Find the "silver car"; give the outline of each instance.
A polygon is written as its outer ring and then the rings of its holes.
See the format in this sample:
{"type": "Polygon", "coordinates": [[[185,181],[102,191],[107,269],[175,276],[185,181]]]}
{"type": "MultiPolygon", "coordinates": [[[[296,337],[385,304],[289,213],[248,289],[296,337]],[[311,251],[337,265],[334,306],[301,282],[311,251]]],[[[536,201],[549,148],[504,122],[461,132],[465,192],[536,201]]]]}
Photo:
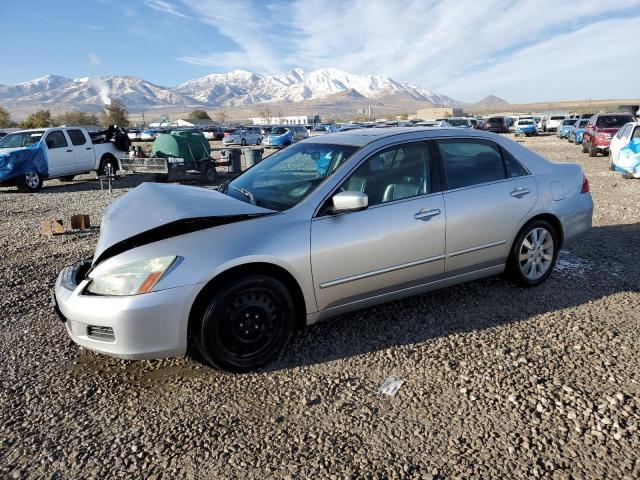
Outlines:
{"type": "Polygon", "coordinates": [[[514,283],[526,287],[539,285],[550,276],[560,249],[591,228],[593,206],[587,179],[577,164],[554,164],[505,137],[470,129],[391,128],[358,130],[310,138],[276,152],[217,191],[187,186],[148,183],[141,185],[114,202],[104,213],[100,236],[93,259],[65,268],[57,278],[53,300],[71,338],[82,347],[127,359],[153,358],[180,355],[193,346],[207,363],[228,371],[247,371],[265,364],[286,344],[293,330],[335,315],[411,295],[504,272],[514,283]]]}

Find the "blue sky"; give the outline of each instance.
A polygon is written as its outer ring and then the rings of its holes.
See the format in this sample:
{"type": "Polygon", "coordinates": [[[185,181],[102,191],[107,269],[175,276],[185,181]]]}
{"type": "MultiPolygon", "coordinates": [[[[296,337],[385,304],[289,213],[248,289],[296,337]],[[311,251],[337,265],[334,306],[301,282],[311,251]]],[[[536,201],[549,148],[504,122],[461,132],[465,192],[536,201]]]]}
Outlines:
{"type": "Polygon", "coordinates": [[[640,2],[636,0],[525,1],[503,0],[263,0],[130,0],[42,0],[29,2],[3,1],[2,14],[3,36],[12,48],[3,49],[0,84],[18,83],[51,73],[72,77],[103,75],[132,75],[168,87],[189,79],[239,68],[266,73],[279,73],[298,66],[307,69],[334,67],[351,73],[384,75],[468,102],[493,93],[513,102],[599,98],[640,98],[636,79],[640,77],[640,65],[635,38],[640,30],[640,2]]]}

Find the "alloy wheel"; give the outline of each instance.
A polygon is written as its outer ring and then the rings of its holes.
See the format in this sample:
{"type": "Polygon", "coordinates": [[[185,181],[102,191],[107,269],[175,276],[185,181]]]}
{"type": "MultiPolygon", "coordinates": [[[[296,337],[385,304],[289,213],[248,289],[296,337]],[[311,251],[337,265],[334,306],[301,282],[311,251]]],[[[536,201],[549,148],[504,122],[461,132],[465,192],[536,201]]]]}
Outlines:
{"type": "Polygon", "coordinates": [[[522,242],[519,253],[518,260],[522,274],[528,279],[532,281],[536,281],[546,274],[552,264],[554,256],[554,241],[550,232],[544,228],[540,227],[536,227],[529,232],[525,237],[522,242]]]}
{"type": "Polygon", "coordinates": [[[31,189],[35,189],[39,186],[40,180],[38,174],[33,172],[29,172],[25,174],[25,182],[27,186],[31,189]]]}

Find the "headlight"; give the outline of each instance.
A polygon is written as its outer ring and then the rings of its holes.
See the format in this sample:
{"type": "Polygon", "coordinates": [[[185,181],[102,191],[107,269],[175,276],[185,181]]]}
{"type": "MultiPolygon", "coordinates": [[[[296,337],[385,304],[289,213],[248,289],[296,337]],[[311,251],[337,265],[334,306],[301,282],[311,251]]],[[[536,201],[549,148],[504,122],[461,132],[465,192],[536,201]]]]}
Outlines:
{"type": "Polygon", "coordinates": [[[87,292],[98,295],[108,295],[119,296],[134,295],[148,293],[155,285],[169,268],[175,260],[176,256],[166,256],[137,262],[115,268],[107,272],[93,278],[87,287],[87,292]]]}

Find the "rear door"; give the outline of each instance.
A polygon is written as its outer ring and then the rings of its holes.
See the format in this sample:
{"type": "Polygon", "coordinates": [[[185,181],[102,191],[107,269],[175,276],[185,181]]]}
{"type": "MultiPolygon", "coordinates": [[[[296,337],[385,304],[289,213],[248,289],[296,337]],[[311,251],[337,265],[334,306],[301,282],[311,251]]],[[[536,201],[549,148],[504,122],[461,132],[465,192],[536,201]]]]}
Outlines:
{"type": "Polygon", "coordinates": [[[537,184],[533,176],[508,152],[493,141],[475,138],[449,138],[435,140],[446,178],[446,190],[444,194],[444,201],[447,214],[445,276],[454,276],[495,266],[504,263],[515,234],[515,230],[524,216],[533,208],[537,198],[537,184]]]}
{"type": "Polygon", "coordinates": [[[71,148],[69,140],[62,129],[56,129],[48,131],[45,137],[45,144],[47,148],[47,158],[49,171],[49,175],[53,177],[70,174],[74,172],[75,166],[74,150],[71,148]]]}
{"type": "Polygon", "coordinates": [[[312,220],[311,237],[311,257],[314,285],[318,307],[322,310],[441,279],[444,271],[445,228],[446,222],[443,197],[439,189],[439,181],[433,171],[435,163],[426,142],[412,142],[384,149],[367,158],[341,185],[336,191],[360,191],[367,194],[370,204],[365,210],[335,215],[321,212],[312,220]]]}
{"type": "Polygon", "coordinates": [[[95,155],[92,142],[84,132],[82,129],[67,129],[66,131],[74,151],[75,163],[75,171],[78,173],[92,171],[95,167],[95,155]]]}

